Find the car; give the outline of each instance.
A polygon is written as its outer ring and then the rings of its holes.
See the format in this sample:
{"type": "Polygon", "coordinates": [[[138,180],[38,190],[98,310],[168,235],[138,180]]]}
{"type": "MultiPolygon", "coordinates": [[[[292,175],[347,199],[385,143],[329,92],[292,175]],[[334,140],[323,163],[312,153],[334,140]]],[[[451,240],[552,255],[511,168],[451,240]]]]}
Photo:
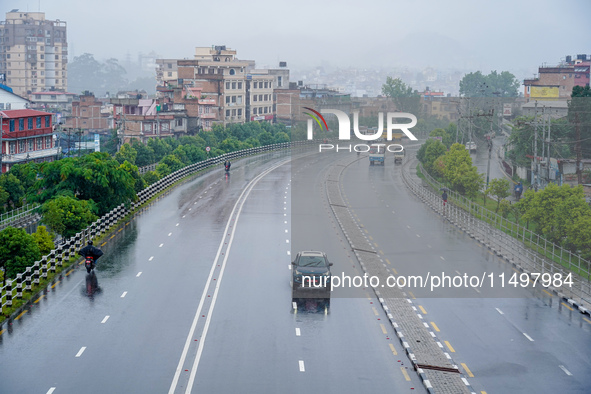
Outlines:
{"type": "Polygon", "coordinates": [[[332,276],[330,268],[333,264],[329,262],[326,253],[318,251],[301,251],[297,253],[292,265],[291,288],[292,286],[292,301],[297,302],[306,299],[320,299],[325,301],[330,299],[331,285],[331,280],[332,276]]]}

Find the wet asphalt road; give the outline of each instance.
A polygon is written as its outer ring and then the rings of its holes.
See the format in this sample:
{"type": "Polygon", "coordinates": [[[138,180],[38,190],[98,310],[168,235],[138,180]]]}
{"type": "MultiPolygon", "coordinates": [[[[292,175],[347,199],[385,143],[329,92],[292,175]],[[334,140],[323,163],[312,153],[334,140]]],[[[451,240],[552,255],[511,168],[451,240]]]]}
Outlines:
{"type": "MultiPolygon", "coordinates": [[[[494,288],[468,289],[459,293],[449,289],[409,291],[409,296],[420,306],[423,315],[445,347],[477,392],[495,393],[588,393],[591,389],[591,320],[542,289],[500,288],[498,284],[494,288]]],[[[454,275],[458,273],[482,276],[482,272],[511,275],[515,272],[511,266],[417,201],[401,181],[400,166],[395,166],[392,158],[388,158],[386,167],[370,167],[365,159],[351,165],[346,170],[343,183],[348,202],[379,250],[399,275],[423,275],[427,272],[454,275]]]]}
{"type": "Polygon", "coordinates": [[[328,392],[371,392],[391,390],[398,392],[426,392],[405,361],[404,353],[370,292],[356,298],[333,298],[329,314],[292,310],[289,261],[298,249],[318,249],[326,251],[337,270],[359,273],[327,206],[322,183],[323,173],[335,159],[329,155],[314,155],[284,163],[252,185],[258,173],[284,162],[290,157],[278,153],[236,162],[229,177],[217,169],[178,188],[146,210],[103,246],[105,253],[92,276],[78,268],[61,280],[0,335],[0,393],[84,393],[249,392],[270,393],[309,390],[328,392]],[[241,209],[235,205],[247,185],[253,186],[241,209]],[[297,208],[289,206],[295,199],[297,208]]]}
{"type": "MultiPolygon", "coordinates": [[[[0,393],[143,393],[190,392],[214,393],[255,392],[265,393],[315,391],[330,392],[426,392],[413,371],[406,369],[409,363],[371,291],[362,288],[352,293],[334,294],[329,314],[291,310],[289,262],[299,249],[325,250],[336,274],[358,275],[362,274],[327,204],[323,178],[336,156],[330,153],[296,157],[273,170],[252,186],[237,218],[236,203],[247,185],[264,171],[289,159],[279,153],[236,162],[229,179],[218,169],[180,187],[147,209],[104,246],[105,252],[93,277],[78,269],[61,281],[0,336],[0,393]]],[[[424,311],[424,315],[477,392],[522,393],[588,392],[591,384],[591,321],[542,291],[490,289],[459,298],[452,292],[409,294],[424,311]]],[[[380,250],[400,275],[424,271],[513,273],[510,267],[415,200],[401,182],[398,166],[388,157],[386,167],[371,167],[363,159],[346,169],[342,186],[349,204],[380,250]]]]}

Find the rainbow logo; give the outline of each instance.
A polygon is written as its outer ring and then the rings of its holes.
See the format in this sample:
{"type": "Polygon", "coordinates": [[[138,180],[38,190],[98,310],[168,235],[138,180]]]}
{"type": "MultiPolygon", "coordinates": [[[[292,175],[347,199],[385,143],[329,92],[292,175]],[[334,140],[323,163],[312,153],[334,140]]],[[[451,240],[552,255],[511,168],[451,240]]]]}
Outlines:
{"type": "Polygon", "coordinates": [[[322,129],[322,123],[323,123],[325,127],[326,130],[328,130],[328,127],[326,122],[323,116],[317,111],[313,109],[308,107],[305,107],[303,108],[313,112],[314,114],[303,112],[307,115],[313,118],[318,124],[320,128],[321,129],[322,129]],[[320,120],[322,120],[322,122],[321,124],[320,120]],[[313,115],[316,114],[317,116],[313,115]]]}

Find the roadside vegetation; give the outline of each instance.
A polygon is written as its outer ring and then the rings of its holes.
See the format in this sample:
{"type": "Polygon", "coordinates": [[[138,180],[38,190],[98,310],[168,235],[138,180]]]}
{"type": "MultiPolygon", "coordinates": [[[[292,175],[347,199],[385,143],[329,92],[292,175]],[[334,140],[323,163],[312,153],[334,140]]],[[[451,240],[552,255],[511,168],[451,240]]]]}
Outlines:
{"type": "Polygon", "coordinates": [[[53,243],[57,236],[68,238],[85,228],[98,218],[120,204],[127,204],[136,200],[139,191],[171,173],[191,164],[237,150],[290,141],[289,131],[284,125],[253,122],[229,127],[214,126],[214,130],[180,138],[150,139],[145,145],[136,140],[123,144],[118,152],[97,152],[75,157],[70,157],[51,162],[15,165],[7,173],[0,175],[0,205],[3,211],[9,211],[29,203],[41,203],[42,224],[34,235],[28,235],[25,230],[8,227],[0,232],[0,280],[13,278],[54,247],[53,243]],[[138,168],[149,164],[158,163],[153,171],[140,175],[138,168]],[[210,153],[206,152],[206,147],[211,147],[210,153]]]}

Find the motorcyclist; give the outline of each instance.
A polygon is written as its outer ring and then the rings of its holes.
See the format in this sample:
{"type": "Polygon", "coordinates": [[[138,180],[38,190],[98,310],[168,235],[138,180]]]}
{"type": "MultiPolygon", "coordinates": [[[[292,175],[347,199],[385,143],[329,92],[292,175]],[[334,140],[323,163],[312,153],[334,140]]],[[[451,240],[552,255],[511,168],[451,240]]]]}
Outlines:
{"type": "Polygon", "coordinates": [[[231,166],[231,162],[228,160],[229,161],[225,161],[224,163],[226,171],[229,171],[231,166]]]}
{"type": "Polygon", "coordinates": [[[85,258],[90,257],[88,256],[92,257],[95,264],[99,257],[100,257],[104,254],[102,250],[98,248],[93,246],[93,242],[92,240],[88,240],[87,246],[86,246],[78,251],[78,254],[84,257],[85,258]]]}
{"type": "Polygon", "coordinates": [[[523,191],[523,186],[521,182],[520,182],[516,184],[514,188],[515,197],[518,199],[520,199],[520,197],[523,191]]]}

